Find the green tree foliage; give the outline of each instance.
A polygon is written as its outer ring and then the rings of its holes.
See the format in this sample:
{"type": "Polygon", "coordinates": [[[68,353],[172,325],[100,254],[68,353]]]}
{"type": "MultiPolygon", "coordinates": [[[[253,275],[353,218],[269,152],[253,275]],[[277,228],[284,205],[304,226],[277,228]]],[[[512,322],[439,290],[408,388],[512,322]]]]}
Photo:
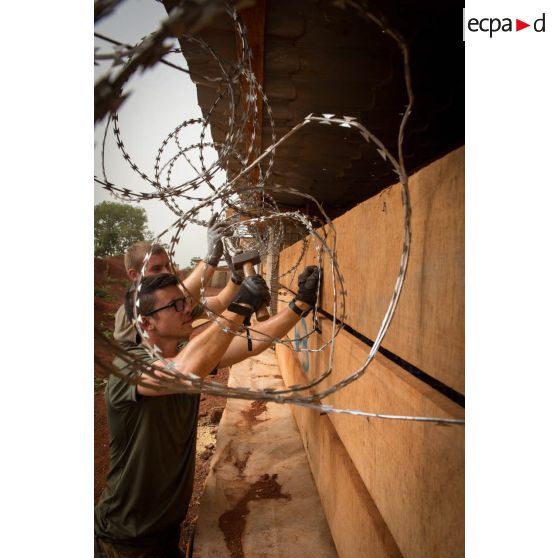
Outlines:
{"type": "Polygon", "coordinates": [[[131,205],[105,201],[94,206],[94,226],[95,256],[111,256],[124,254],[129,245],[136,241],[152,239],[153,235],[147,228],[147,216],[145,210],[140,207],[135,207],[131,205]]]}

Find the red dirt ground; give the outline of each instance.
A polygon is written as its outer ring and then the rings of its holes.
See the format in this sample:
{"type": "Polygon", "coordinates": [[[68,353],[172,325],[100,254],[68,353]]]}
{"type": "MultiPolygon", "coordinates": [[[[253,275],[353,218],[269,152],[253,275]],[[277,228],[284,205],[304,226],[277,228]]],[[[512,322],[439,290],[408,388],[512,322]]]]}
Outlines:
{"type": "MultiPolygon", "coordinates": [[[[95,258],[94,265],[95,280],[94,309],[95,326],[110,337],[114,327],[114,314],[122,303],[128,283],[122,255],[121,257],[95,258]]],[[[96,504],[104,487],[110,464],[108,428],[104,398],[104,387],[106,380],[101,369],[95,364],[94,399],[94,501],[96,504]]],[[[196,467],[194,488],[187,516],[183,525],[181,545],[186,546],[194,531],[198,513],[199,503],[214,448],[208,447],[196,456],[196,467]]],[[[198,425],[205,426],[212,424],[217,428],[221,412],[226,402],[225,398],[201,395],[198,425]]],[[[96,344],[95,355],[104,362],[111,362],[113,357],[96,344]]],[[[216,376],[212,376],[210,380],[228,384],[228,369],[221,369],[216,376]]],[[[215,296],[221,289],[205,288],[206,296],[215,296]]],[[[197,328],[197,335],[204,328],[197,328]]]]}

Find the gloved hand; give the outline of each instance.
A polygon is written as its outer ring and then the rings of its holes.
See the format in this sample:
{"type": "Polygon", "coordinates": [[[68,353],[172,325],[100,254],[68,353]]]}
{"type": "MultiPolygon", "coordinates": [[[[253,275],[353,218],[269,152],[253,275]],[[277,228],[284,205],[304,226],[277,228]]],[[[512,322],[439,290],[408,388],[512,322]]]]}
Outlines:
{"type": "Polygon", "coordinates": [[[208,222],[207,233],[207,254],[204,261],[210,265],[217,266],[223,254],[223,245],[222,240],[223,236],[226,236],[226,230],[227,224],[224,222],[216,222],[218,214],[216,212],[208,222]]]}
{"type": "Polygon", "coordinates": [[[269,305],[271,298],[270,292],[264,279],[259,275],[257,275],[248,277],[243,280],[239,291],[231,302],[239,304],[248,304],[253,312],[259,308],[262,304],[269,305]]]}
{"type": "Polygon", "coordinates": [[[318,289],[320,283],[321,270],[318,266],[306,266],[302,273],[298,276],[298,291],[294,299],[307,303],[313,307],[317,301],[318,289]]]}
{"type": "Polygon", "coordinates": [[[244,272],[242,268],[238,269],[235,269],[230,254],[225,249],[224,253],[224,257],[227,264],[231,273],[231,279],[236,285],[240,285],[244,278],[244,272]]]}

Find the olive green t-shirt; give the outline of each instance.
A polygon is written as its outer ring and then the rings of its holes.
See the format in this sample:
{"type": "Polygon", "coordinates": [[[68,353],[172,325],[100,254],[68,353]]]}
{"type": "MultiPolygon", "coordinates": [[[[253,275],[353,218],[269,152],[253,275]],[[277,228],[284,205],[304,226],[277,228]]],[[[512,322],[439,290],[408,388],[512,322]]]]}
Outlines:
{"type": "MultiPolygon", "coordinates": [[[[95,510],[95,535],[101,538],[125,544],[146,544],[155,542],[180,525],[186,514],[193,488],[199,395],[181,394],[151,397],[138,395],[136,386],[114,376],[109,379],[105,393],[110,439],[111,466],[105,489],[95,510]]],[[[131,354],[148,362],[155,361],[141,345],[127,349],[131,354]]],[[[113,363],[124,372],[128,373],[124,361],[118,358],[113,363]]]]}

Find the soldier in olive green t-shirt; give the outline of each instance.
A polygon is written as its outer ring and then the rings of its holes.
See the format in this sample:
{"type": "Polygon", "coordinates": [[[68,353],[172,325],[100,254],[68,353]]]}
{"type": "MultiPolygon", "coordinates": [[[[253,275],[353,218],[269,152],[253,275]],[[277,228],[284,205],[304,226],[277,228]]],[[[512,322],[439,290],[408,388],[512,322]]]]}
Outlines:
{"type": "MultiPolygon", "coordinates": [[[[160,383],[157,370],[141,377],[141,383],[126,381],[133,373],[122,359],[116,358],[114,364],[125,377],[110,376],[106,391],[107,410],[110,434],[111,468],[105,490],[95,510],[96,555],[111,558],[180,558],[178,546],[180,524],[185,517],[192,492],[195,462],[195,445],[199,396],[183,392],[190,382],[176,377],[173,384],[160,383]]],[[[246,337],[236,335],[259,306],[268,304],[270,299],[269,289],[261,276],[248,277],[243,281],[237,294],[215,323],[183,346],[181,340],[189,338],[192,332],[192,298],[184,294],[175,276],[166,273],[145,277],[140,291],[138,312],[141,316],[141,328],[149,335],[143,342],[151,347],[158,346],[162,359],[168,359],[182,375],[194,372],[200,378],[206,377],[215,366],[226,367],[258,354],[270,346],[274,337],[283,337],[316,302],[319,279],[318,268],[308,267],[299,277],[299,291],[288,307],[257,327],[264,337],[252,339],[248,345],[246,337]]],[[[163,362],[152,357],[144,346],[130,346],[125,349],[129,354],[148,363],[163,366],[163,362]]],[[[129,317],[132,313],[133,297],[127,296],[126,308],[129,317]]]]}
{"type": "MultiPolygon", "coordinates": [[[[160,548],[168,545],[170,556],[175,556],[178,545],[179,526],[186,514],[193,487],[199,395],[185,394],[175,394],[162,397],[144,397],[138,394],[135,386],[113,375],[108,381],[105,396],[110,434],[111,468],[102,499],[95,511],[95,534],[102,539],[124,545],[160,548]]],[[[127,350],[134,356],[151,364],[154,360],[141,345],[127,350]]],[[[126,363],[118,358],[113,362],[123,373],[127,375],[126,363]]]]}

